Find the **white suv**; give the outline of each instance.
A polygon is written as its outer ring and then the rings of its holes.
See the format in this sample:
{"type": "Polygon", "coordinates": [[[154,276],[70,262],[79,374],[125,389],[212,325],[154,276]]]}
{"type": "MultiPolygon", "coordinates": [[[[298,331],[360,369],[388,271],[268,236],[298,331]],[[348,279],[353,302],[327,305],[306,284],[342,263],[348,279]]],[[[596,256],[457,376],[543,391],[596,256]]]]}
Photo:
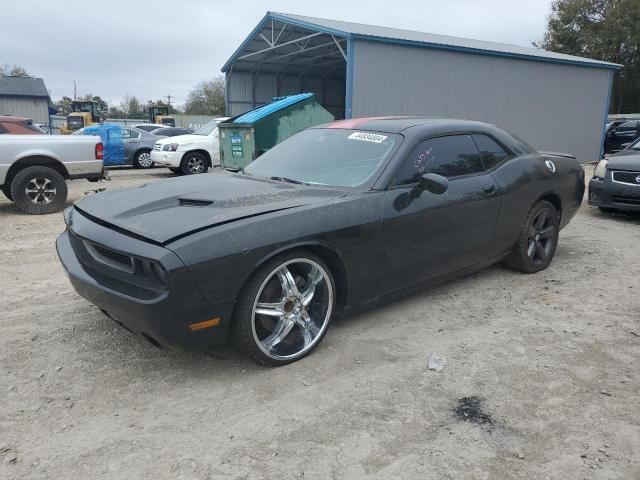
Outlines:
{"type": "Polygon", "coordinates": [[[192,134],[169,137],[156,141],[150,159],[157,165],[169,167],[174,173],[187,174],[206,173],[210,167],[220,164],[218,132],[217,124],[224,121],[230,117],[220,117],[212,120],[197,130],[192,134]]]}

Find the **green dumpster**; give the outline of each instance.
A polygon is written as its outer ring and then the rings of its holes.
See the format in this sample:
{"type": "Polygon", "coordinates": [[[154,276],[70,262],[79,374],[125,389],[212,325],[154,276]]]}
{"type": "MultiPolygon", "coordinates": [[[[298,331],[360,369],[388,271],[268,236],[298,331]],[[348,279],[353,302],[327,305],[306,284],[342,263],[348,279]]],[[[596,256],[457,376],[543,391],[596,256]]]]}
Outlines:
{"type": "Polygon", "coordinates": [[[333,121],[334,117],[316,101],[313,93],[304,93],[285,97],[275,98],[272,102],[218,124],[221,165],[227,169],[236,170],[246,166],[260,155],[288,137],[306,128],[316,125],[333,121]]]}

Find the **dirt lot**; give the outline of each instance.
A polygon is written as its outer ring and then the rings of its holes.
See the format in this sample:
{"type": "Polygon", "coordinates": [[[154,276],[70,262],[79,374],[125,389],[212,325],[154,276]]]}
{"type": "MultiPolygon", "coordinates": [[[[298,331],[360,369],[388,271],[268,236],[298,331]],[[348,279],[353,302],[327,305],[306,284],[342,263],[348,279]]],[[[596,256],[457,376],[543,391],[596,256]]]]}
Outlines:
{"type": "MultiPolygon", "coordinates": [[[[228,350],[209,355],[163,352],[126,332],[74,293],[57,259],[53,240],[64,229],[61,213],[42,217],[22,215],[3,197],[0,202],[0,479],[155,479],[170,478],[193,479],[324,479],[328,478],[487,479],[635,479],[640,478],[640,219],[606,215],[586,205],[562,233],[555,260],[549,269],[534,276],[515,273],[498,266],[363,314],[337,320],[313,356],[279,370],[260,367],[228,350]],[[427,361],[434,352],[446,355],[448,362],[442,373],[428,370],[427,361]]],[[[166,169],[147,172],[116,171],[107,187],[113,189],[168,177],[166,169]]],[[[71,183],[71,201],[97,185],[79,181],[71,183]]]]}

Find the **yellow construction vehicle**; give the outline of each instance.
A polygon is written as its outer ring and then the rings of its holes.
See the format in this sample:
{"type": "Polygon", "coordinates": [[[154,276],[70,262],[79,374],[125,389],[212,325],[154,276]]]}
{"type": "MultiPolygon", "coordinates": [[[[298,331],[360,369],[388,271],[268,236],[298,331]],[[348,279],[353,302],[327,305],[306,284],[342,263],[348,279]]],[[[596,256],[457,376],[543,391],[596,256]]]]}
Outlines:
{"type": "Polygon", "coordinates": [[[98,106],[96,102],[90,101],[72,101],[72,112],[67,115],[67,125],[61,129],[61,134],[70,134],[75,131],[85,127],[97,124],[101,122],[100,114],[98,110],[98,106]]]}
{"type": "Polygon", "coordinates": [[[151,106],[148,108],[149,118],[149,123],[165,125],[175,127],[175,118],[169,115],[168,107],[164,106],[151,106]]]}

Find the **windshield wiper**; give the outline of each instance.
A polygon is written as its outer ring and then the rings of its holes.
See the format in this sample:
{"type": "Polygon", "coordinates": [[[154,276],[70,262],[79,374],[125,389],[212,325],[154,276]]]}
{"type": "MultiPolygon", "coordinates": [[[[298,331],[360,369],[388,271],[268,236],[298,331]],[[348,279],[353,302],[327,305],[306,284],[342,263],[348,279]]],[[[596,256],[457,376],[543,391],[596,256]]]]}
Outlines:
{"type": "Polygon", "coordinates": [[[277,176],[270,176],[272,177],[268,177],[272,180],[281,181],[296,184],[306,184],[305,182],[288,178],[287,177],[277,176]]]}

